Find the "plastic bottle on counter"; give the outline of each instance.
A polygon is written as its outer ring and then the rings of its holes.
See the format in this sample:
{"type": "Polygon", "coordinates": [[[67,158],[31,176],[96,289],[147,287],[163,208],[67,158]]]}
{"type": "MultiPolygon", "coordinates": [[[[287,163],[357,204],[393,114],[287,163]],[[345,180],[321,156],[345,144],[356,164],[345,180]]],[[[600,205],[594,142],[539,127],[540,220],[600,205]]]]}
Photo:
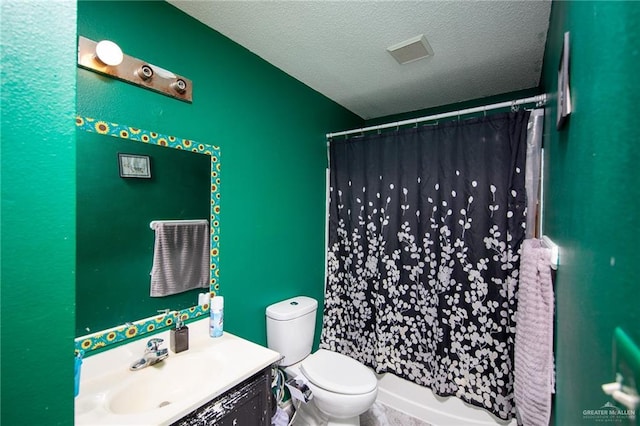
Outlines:
{"type": "Polygon", "coordinates": [[[223,320],[224,300],[222,296],[216,296],[211,300],[210,315],[210,337],[221,337],[223,334],[223,320]]]}

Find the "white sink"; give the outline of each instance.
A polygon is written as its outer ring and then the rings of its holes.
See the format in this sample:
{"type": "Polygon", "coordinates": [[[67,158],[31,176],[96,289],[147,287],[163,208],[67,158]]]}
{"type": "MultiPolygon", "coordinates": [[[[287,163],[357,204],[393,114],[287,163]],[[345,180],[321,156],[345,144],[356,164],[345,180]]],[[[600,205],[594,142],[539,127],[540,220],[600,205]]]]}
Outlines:
{"type": "Polygon", "coordinates": [[[162,408],[178,401],[182,401],[204,384],[201,382],[206,379],[207,374],[213,361],[206,356],[201,354],[186,355],[170,357],[161,362],[135,372],[121,389],[112,393],[107,399],[108,410],[116,414],[127,414],[143,412],[162,408]]]}
{"type": "MultiPolygon", "coordinates": [[[[135,371],[129,371],[129,365],[143,353],[146,338],[87,358],[83,362],[79,395],[75,401],[75,425],[167,425],[172,423],[260,371],[278,361],[281,357],[278,353],[225,332],[223,336],[215,339],[208,336],[208,320],[201,320],[190,324],[190,350],[177,354],[170,352],[169,357],[154,365],[135,371]]],[[[169,332],[164,332],[154,336],[169,341],[169,332]]]]}

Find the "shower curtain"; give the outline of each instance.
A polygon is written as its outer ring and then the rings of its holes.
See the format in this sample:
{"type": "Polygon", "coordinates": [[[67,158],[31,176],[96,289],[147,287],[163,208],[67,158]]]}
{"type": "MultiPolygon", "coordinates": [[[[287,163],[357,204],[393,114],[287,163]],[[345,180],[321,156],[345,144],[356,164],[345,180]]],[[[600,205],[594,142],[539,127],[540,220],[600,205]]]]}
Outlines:
{"type": "Polygon", "coordinates": [[[349,355],[381,373],[388,372],[429,388],[441,396],[454,395],[471,404],[485,408],[501,419],[513,417],[513,347],[520,246],[525,234],[525,169],[528,111],[519,111],[493,115],[330,142],[329,234],[327,258],[327,274],[321,347],[349,355]]]}

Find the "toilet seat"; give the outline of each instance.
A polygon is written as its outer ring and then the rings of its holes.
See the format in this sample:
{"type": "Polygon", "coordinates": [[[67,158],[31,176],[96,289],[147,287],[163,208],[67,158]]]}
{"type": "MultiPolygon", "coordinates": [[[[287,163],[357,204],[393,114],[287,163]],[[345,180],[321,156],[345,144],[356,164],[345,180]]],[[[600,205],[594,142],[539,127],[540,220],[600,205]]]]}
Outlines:
{"type": "Polygon", "coordinates": [[[300,366],[300,370],[309,381],[315,385],[328,391],[343,394],[351,395],[364,394],[375,390],[377,386],[377,381],[375,375],[369,369],[359,362],[347,356],[327,350],[320,349],[304,360],[300,366]]]}

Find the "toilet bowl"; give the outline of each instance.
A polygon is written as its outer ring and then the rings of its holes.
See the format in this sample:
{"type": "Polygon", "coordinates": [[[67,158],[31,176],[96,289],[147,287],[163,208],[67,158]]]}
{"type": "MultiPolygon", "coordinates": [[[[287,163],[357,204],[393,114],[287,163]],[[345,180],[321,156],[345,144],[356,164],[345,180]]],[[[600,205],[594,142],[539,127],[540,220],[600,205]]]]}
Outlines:
{"type": "Polygon", "coordinates": [[[377,394],[377,382],[374,374],[366,367],[360,363],[344,355],[326,350],[320,349],[299,363],[284,369],[285,373],[288,377],[302,378],[311,391],[312,397],[311,403],[313,407],[308,407],[309,403],[300,403],[301,418],[305,420],[293,423],[301,425],[314,425],[318,424],[337,425],[359,425],[359,415],[368,410],[375,401],[377,394]],[[309,422],[310,416],[314,420],[309,422]]]}
{"type": "Polygon", "coordinates": [[[267,320],[267,343],[268,347],[279,352],[284,357],[281,364],[288,378],[296,378],[304,382],[311,391],[311,400],[306,403],[296,402],[297,411],[294,425],[306,426],[335,425],[359,426],[359,416],[372,406],[377,396],[377,380],[372,371],[359,362],[345,355],[325,349],[320,349],[311,355],[317,307],[317,300],[308,297],[300,296],[270,305],[266,310],[267,320]]]}

